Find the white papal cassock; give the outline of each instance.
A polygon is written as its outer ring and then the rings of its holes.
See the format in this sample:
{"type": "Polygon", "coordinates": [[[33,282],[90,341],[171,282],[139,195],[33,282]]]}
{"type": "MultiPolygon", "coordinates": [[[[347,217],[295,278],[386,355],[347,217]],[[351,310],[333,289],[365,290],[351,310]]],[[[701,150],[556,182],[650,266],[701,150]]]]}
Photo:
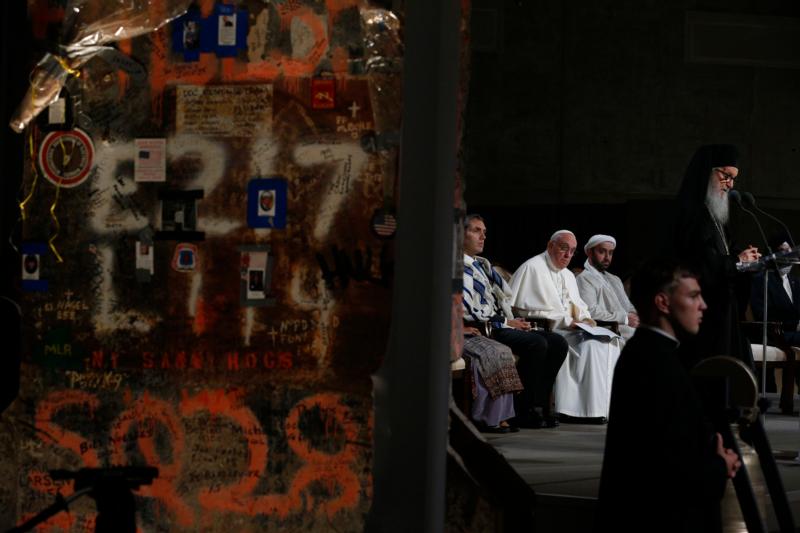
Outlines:
{"type": "Polygon", "coordinates": [[[614,369],[620,354],[620,338],[596,337],[581,330],[569,329],[573,322],[591,320],[587,305],[581,300],[574,274],[567,269],[558,269],[551,261],[548,253],[544,252],[528,260],[519,267],[511,278],[512,304],[515,314],[519,316],[554,319],[554,331],[564,336],[569,345],[569,353],[557,376],[554,389],[556,412],[576,417],[608,417],[611,388],[614,369]]]}

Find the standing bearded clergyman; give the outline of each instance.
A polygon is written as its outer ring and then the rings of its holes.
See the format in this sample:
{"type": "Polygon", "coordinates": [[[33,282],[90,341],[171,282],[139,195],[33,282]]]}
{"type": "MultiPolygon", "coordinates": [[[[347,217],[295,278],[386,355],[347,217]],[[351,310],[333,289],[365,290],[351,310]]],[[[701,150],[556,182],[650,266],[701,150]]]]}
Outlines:
{"type": "Polygon", "coordinates": [[[737,248],[729,233],[729,203],[728,192],[732,190],[739,173],[738,164],[738,151],[735,146],[722,144],[701,146],[691,159],[677,197],[677,215],[675,241],[676,251],[698,272],[703,295],[708,307],[697,336],[682,346],[688,364],[716,355],[732,355],[752,367],[753,361],[749,343],[739,328],[739,315],[736,294],[737,284],[748,282],[746,275],[738,273],[737,264],[755,261],[761,256],[752,244],[743,249],[737,248]]]}

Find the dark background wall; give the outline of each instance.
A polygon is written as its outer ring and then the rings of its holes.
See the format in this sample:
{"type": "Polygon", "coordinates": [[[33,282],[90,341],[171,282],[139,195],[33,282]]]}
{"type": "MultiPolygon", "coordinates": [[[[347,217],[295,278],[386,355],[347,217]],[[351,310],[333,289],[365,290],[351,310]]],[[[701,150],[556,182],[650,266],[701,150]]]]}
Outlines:
{"type": "MultiPolygon", "coordinates": [[[[671,203],[692,153],[701,144],[727,142],[738,145],[742,153],[737,188],[751,191],[765,208],[786,219],[792,228],[800,224],[796,206],[800,193],[800,181],[796,177],[800,162],[800,99],[800,58],[797,40],[800,33],[800,7],[794,2],[705,1],[623,2],[609,0],[587,3],[506,0],[502,2],[476,1],[473,5],[472,66],[465,139],[465,196],[468,209],[488,216],[489,236],[485,255],[512,268],[543,249],[551,232],[565,226],[575,231],[581,244],[594,233],[609,232],[619,239],[616,269],[625,273],[638,257],[669,235],[671,203]]],[[[740,240],[761,244],[751,222],[734,213],[740,240]]],[[[573,267],[584,261],[582,256],[573,260],[573,267]]]]}

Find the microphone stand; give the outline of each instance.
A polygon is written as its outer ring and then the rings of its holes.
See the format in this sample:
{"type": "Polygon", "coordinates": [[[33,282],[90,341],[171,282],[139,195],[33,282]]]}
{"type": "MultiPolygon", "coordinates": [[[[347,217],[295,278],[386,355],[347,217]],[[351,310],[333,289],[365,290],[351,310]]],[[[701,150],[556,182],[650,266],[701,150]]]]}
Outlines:
{"type": "MultiPolygon", "coordinates": [[[[761,376],[762,381],[761,386],[761,397],[766,401],[766,392],[765,388],[766,376],[766,359],[767,341],[769,320],[768,311],[768,293],[770,274],[770,270],[774,270],[777,272],[781,265],[794,264],[798,264],[797,260],[800,253],[800,248],[796,247],[787,251],[781,251],[763,256],[757,261],[740,265],[736,268],[741,272],[764,272],[764,283],[762,309],[762,354],[763,362],[761,376]]],[[[784,410],[788,406],[781,405],[784,410]]]]}
{"type": "MultiPolygon", "coordinates": [[[[785,232],[792,249],[791,253],[784,253],[780,259],[792,259],[788,256],[792,255],[795,260],[797,259],[797,249],[791,233],[785,223],[778,218],[768,213],[757,206],[755,198],[750,192],[745,191],[740,194],[737,192],[734,198],[741,207],[746,210],[742,204],[743,202],[748,207],[756,210],[763,215],[776,222],[782,227],[785,232]]],[[[766,356],[767,307],[768,280],[768,268],[764,268],[765,278],[763,313],[764,361],[762,375],[762,396],[765,396],[766,356]]],[[[772,266],[778,273],[779,261],[778,254],[771,254],[772,266]]],[[[789,405],[790,411],[793,411],[793,405],[789,405]]],[[[781,406],[785,409],[788,406],[781,406]]],[[[764,258],[768,260],[771,258],[764,258]]]]}
{"type": "Polygon", "coordinates": [[[746,204],[759,212],[763,215],[778,223],[784,230],[791,246],[794,250],[796,246],[791,233],[785,223],[776,217],[768,213],[757,206],[754,196],[748,192],[744,192],[741,196],[743,200],[746,204]]]}
{"type": "MultiPolygon", "coordinates": [[[[766,401],[767,348],[768,326],[768,300],[769,267],[768,266],[763,269],[764,275],[763,310],[762,322],[762,355],[761,390],[761,398],[766,401]]],[[[764,231],[755,213],[743,205],[742,196],[738,191],[732,190],[728,193],[741,209],[749,214],[753,219],[763,239],[765,246],[771,257],[774,255],[770,247],[764,231]]],[[[766,408],[761,416],[765,418],[766,412],[766,408]]]]}
{"type": "MultiPolygon", "coordinates": [[[[761,398],[766,399],[767,353],[768,321],[768,296],[769,274],[769,269],[767,266],[764,270],[763,308],[762,321],[762,355],[761,390],[761,398]]],[[[766,408],[762,414],[765,421],[766,413],[766,408]]]]}

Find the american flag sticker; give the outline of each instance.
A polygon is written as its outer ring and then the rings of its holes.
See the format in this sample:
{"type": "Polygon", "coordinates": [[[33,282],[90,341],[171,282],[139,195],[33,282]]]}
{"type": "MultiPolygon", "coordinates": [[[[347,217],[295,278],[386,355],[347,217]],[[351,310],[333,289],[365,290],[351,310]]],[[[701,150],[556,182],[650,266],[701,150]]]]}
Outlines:
{"type": "Polygon", "coordinates": [[[397,228],[397,222],[394,214],[382,209],[378,209],[372,217],[372,222],[371,224],[373,232],[380,238],[388,239],[393,237],[397,228]]]}

